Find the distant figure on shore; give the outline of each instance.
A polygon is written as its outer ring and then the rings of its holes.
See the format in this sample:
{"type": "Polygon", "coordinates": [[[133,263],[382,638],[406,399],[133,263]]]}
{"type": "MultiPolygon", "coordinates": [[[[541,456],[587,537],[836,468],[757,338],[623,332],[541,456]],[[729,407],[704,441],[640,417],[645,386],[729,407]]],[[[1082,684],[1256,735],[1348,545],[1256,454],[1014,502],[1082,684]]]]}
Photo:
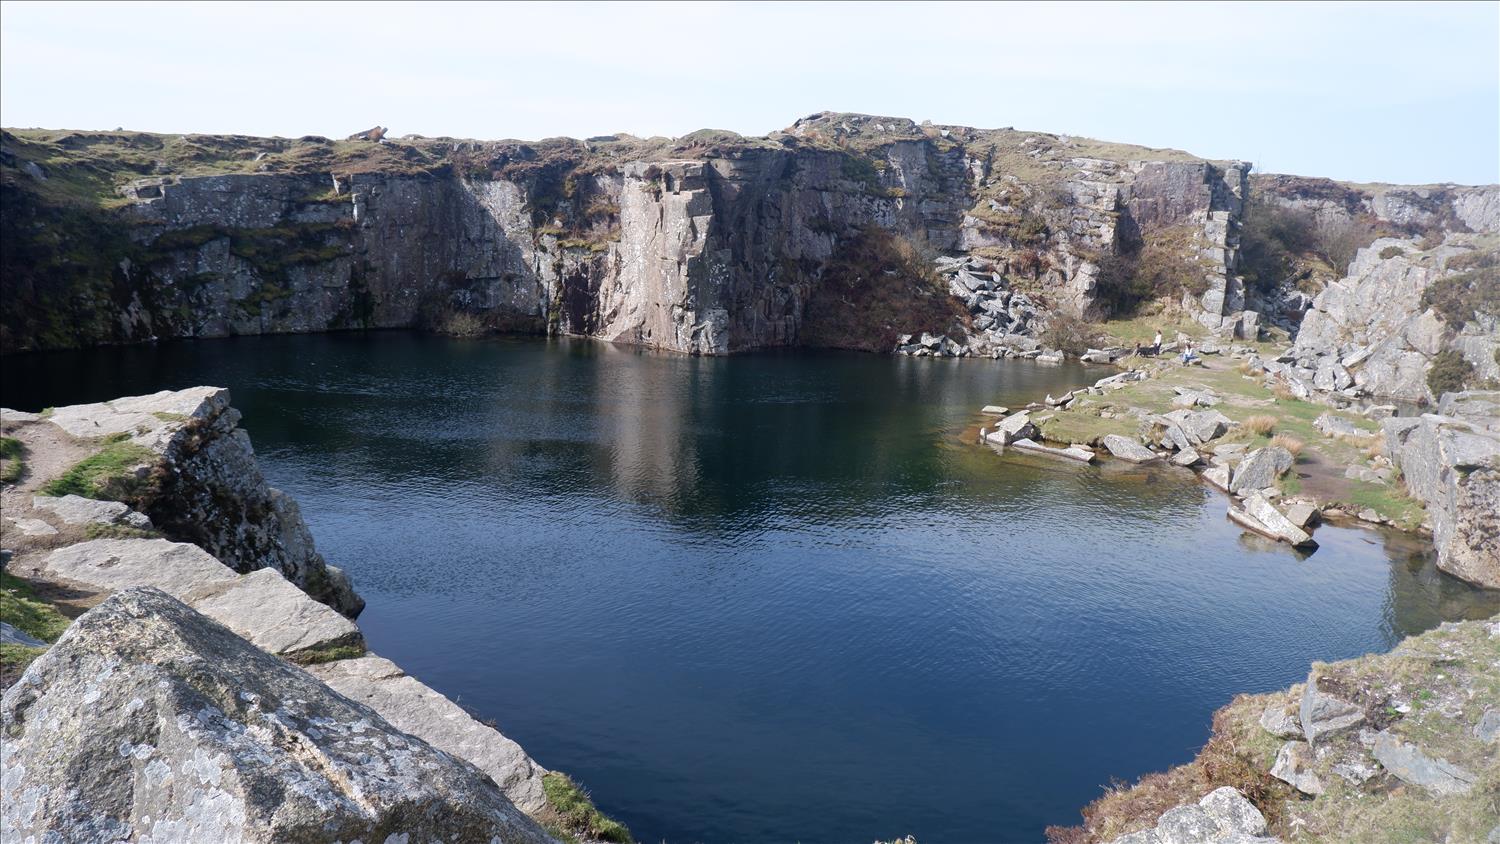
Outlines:
{"type": "Polygon", "coordinates": [[[1161,331],[1159,328],[1155,334],[1151,350],[1151,355],[1158,355],[1161,350],[1163,340],[1161,331]]]}
{"type": "Polygon", "coordinates": [[[1184,340],[1181,358],[1183,364],[1187,365],[1194,359],[1193,345],[1191,340],[1184,340]]]}

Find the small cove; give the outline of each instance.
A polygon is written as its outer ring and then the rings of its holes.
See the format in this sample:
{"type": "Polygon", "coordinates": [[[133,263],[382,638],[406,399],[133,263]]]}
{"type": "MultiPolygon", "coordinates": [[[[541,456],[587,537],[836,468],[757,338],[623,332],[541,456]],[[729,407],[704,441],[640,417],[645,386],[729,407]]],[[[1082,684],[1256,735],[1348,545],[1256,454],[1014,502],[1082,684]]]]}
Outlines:
{"type": "Polygon", "coordinates": [[[1325,527],[1310,558],[1246,537],[1223,519],[1224,498],[1175,470],[997,455],[966,440],[982,404],[1016,405],[1093,380],[1108,371],[1017,362],[915,359],[816,351],[765,353],[715,359],[660,355],[584,341],[521,339],[453,340],[403,332],[228,339],[6,357],[0,403],[26,410],[208,383],[230,387],[269,480],[297,498],[325,557],[348,570],[370,606],[360,620],[373,649],[497,725],[545,765],[572,773],[643,841],[863,841],[912,833],[924,841],[1038,841],[1046,823],[1071,823],[1103,784],[1186,761],[1207,735],[1209,714],[1239,692],[1270,690],[1300,680],[1311,660],[1356,657],[1448,619],[1492,614],[1500,600],[1437,573],[1422,542],[1362,529],[1325,527]]]}

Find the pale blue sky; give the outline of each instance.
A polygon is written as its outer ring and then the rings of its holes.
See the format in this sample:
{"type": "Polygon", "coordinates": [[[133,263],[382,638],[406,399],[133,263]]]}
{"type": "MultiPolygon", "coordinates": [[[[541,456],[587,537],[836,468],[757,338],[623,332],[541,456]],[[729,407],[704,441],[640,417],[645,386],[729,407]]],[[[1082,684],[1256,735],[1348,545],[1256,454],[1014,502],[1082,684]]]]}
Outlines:
{"type": "Polygon", "coordinates": [[[605,134],[676,135],[707,126],[758,135],[820,110],[859,111],[991,128],[1006,126],[1184,149],[1207,157],[1251,159],[1259,169],[1362,181],[1492,183],[1500,180],[1500,4],[920,4],[882,3],[711,5],[565,4],[58,4],[0,3],[0,122],[7,126],[342,136],[378,122],[404,133],[491,138],[605,134]]]}

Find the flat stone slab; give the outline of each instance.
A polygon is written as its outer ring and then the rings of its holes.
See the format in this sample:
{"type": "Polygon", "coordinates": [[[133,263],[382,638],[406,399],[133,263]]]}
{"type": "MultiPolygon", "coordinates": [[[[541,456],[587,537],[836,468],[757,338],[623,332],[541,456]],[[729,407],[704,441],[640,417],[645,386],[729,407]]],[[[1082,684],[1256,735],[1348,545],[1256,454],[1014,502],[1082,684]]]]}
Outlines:
{"type": "Polygon", "coordinates": [[[47,576],[67,579],[105,591],[115,591],[131,587],[148,586],[157,588],[181,600],[197,588],[216,582],[232,583],[240,576],[196,545],[170,542],[164,539],[99,539],[60,548],[44,557],[38,571],[47,576]]]}
{"type": "Polygon", "coordinates": [[[1247,512],[1253,516],[1279,540],[1300,548],[1314,548],[1318,545],[1309,535],[1284,515],[1259,492],[1247,494],[1244,499],[1247,512]]]}
{"type": "Polygon", "coordinates": [[[1314,796],[1324,793],[1325,787],[1313,768],[1315,761],[1310,745],[1304,742],[1288,741],[1280,749],[1270,773],[1274,777],[1287,783],[1302,793],[1314,796]]]}
{"type": "Polygon", "coordinates": [[[1375,759],[1395,777],[1408,784],[1423,788],[1436,795],[1443,796],[1463,794],[1472,790],[1478,779],[1476,774],[1442,759],[1434,759],[1423,753],[1416,745],[1402,741],[1388,731],[1381,731],[1377,736],[1373,752],[1375,759]]]}
{"type": "Polygon", "coordinates": [[[1095,456],[1093,451],[1076,446],[1070,446],[1066,448],[1057,448],[1046,446],[1025,437],[1014,441],[1010,445],[1015,448],[1030,452],[1060,457],[1081,462],[1091,462],[1095,456]]]}
{"type": "Polygon", "coordinates": [[[122,524],[144,529],[152,527],[149,518],[133,510],[123,502],[96,500],[70,494],[61,497],[33,496],[32,503],[33,508],[50,512],[56,515],[65,523],[75,525],[91,523],[106,524],[122,524]]]}
{"type": "Polygon", "coordinates": [[[53,526],[42,520],[31,518],[11,518],[7,517],[5,521],[12,525],[24,535],[32,537],[54,535],[59,532],[53,526]]]}
{"type": "Polygon", "coordinates": [[[363,657],[310,666],[307,670],[346,697],[368,706],[394,726],[473,764],[493,778],[511,802],[526,812],[535,812],[547,804],[542,788],[542,777],[547,771],[529,757],[519,745],[496,730],[479,722],[456,704],[416,679],[405,674],[398,665],[372,654],[363,657]]]}
{"type": "Polygon", "coordinates": [[[124,433],[139,437],[169,426],[178,426],[189,418],[206,415],[228,404],[228,390],[214,387],[197,387],[176,391],[162,391],[149,395],[123,398],[112,401],[68,406],[56,408],[47,419],[72,436],[82,438],[92,438],[124,433]]]}
{"type": "Polygon", "coordinates": [[[1003,406],[993,405],[986,405],[981,410],[982,413],[993,415],[1004,415],[1008,413],[1009,409],[1003,406]]]}
{"type": "Polygon", "coordinates": [[[1322,736],[1354,728],[1364,722],[1365,716],[1363,709],[1356,704],[1318,690],[1318,680],[1315,674],[1308,677],[1299,707],[1299,719],[1308,742],[1312,743],[1322,736]]]}
{"type": "Polygon", "coordinates": [[[261,569],[231,580],[217,580],[188,591],[186,602],[196,610],[223,624],[263,650],[292,658],[308,651],[342,647],[365,648],[362,633],[355,624],[330,607],[311,598],[273,569],[261,569]]]}
{"type": "Polygon", "coordinates": [[[197,546],[160,539],[100,539],[53,550],[38,568],[42,575],[70,580],[105,592],[146,585],[162,590],[215,620],[266,651],[289,656],[313,649],[344,646],[363,647],[363,636],[355,625],[331,608],[312,599],[273,569],[263,569],[241,576],[197,546]]]}
{"type": "Polygon", "coordinates": [[[45,647],[49,644],[34,637],[4,621],[0,621],[0,644],[19,645],[29,647],[45,647]]]}

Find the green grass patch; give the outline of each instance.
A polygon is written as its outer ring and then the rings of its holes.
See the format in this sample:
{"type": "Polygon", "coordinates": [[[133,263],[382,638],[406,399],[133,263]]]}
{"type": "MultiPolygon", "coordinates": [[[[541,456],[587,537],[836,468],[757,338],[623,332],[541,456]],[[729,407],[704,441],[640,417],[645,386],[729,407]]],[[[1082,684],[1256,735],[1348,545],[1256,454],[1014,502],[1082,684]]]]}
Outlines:
{"type": "Polygon", "coordinates": [[[541,819],[543,826],[555,835],[567,841],[596,840],[628,844],[634,840],[624,825],[606,816],[596,808],[586,792],[566,774],[553,771],[543,776],[543,787],[550,815],[541,819]]]}
{"type": "Polygon", "coordinates": [[[1053,442],[1098,445],[1106,435],[1117,434],[1135,439],[1140,422],[1130,418],[1119,419],[1102,417],[1082,410],[1054,411],[1052,417],[1038,423],[1042,438],[1053,442]]]}
{"type": "Polygon", "coordinates": [[[138,482],[130,471],[139,464],[154,462],[156,455],[151,450],[124,440],[107,441],[100,451],[76,463],[61,475],[43,486],[41,494],[57,497],[72,494],[88,498],[119,500],[130,493],[138,482]]]}
{"type": "Polygon", "coordinates": [[[1350,503],[1361,509],[1367,508],[1373,510],[1403,529],[1412,530],[1419,526],[1425,518],[1425,511],[1420,503],[1408,497],[1398,487],[1370,483],[1351,479],[1348,499],[1350,503]]]}
{"type": "Polygon", "coordinates": [[[160,411],[156,411],[151,414],[158,419],[167,422],[186,422],[190,417],[185,414],[160,411]]]}
{"type": "Polygon", "coordinates": [[[158,531],[119,524],[103,524],[95,522],[91,522],[84,527],[84,533],[87,539],[145,539],[162,538],[162,534],[158,531]]]}
{"type": "Polygon", "coordinates": [[[36,597],[29,583],[8,573],[0,572],[0,619],[12,625],[23,632],[47,642],[55,641],[69,626],[70,620],[59,612],[50,604],[36,597]]]}
{"type": "Polygon", "coordinates": [[[25,465],[22,459],[23,446],[19,439],[9,437],[0,437],[0,482],[7,483],[16,483],[24,472],[25,465]]]}

